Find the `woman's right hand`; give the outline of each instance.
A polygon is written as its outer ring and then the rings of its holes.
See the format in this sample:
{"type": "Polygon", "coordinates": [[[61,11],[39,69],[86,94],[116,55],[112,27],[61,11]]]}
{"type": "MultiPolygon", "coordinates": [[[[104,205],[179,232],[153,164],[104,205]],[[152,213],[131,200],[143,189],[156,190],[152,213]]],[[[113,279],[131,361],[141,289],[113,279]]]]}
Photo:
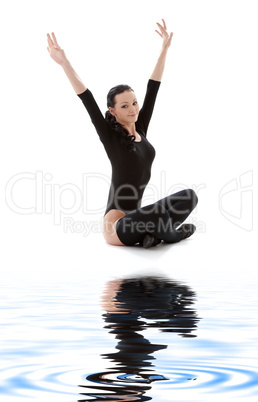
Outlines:
{"type": "Polygon", "coordinates": [[[48,45],[47,49],[49,53],[51,58],[57,63],[60,65],[64,64],[67,60],[64,50],[58,45],[54,32],[52,32],[52,39],[49,33],[47,35],[48,45]]]}

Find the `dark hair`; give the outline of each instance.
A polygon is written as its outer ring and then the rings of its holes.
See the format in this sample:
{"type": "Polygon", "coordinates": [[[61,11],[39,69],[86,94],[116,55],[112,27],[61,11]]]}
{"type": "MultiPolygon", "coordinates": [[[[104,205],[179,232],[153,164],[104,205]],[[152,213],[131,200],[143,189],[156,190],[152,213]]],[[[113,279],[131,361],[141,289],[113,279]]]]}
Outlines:
{"type": "MultiPolygon", "coordinates": [[[[134,150],[135,149],[134,142],[136,138],[134,135],[129,135],[129,134],[128,130],[124,128],[121,124],[117,122],[115,116],[112,115],[109,110],[108,110],[105,115],[105,120],[109,123],[111,127],[116,133],[120,138],[121,142],[122,147],[123,146],[130,151],[134,150]]],[[[133,91],[133,90],[130,86],[126,85],[118,85],[110,89],[107,96],[107,108],[111,107],[113,108],[115,104],[115,96],[126,91],[133,91]]]]}

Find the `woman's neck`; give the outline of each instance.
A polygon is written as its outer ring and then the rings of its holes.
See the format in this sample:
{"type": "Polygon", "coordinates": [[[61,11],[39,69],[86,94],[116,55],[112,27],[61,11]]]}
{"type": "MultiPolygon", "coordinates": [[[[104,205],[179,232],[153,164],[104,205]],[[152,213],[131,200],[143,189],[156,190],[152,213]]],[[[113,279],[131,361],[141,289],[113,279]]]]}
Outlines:
{"type": "Polygon", "coordinates": [[[136,130],[135,123],[133,123],[129,125],[123,125],[123,129],[124,128],[128,131],[130,135],[132,135],[136,136],[136,130]]]}

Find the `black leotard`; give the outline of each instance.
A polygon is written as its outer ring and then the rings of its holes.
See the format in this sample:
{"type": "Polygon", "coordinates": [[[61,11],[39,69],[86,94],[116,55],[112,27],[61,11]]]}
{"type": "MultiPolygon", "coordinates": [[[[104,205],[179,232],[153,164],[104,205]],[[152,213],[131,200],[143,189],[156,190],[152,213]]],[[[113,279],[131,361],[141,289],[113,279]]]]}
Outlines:
{"type": "Polygon", "coordinates": [[[104,146],[112,167],[112,173],[111,186],[109,192],[107,208],[105,214],[112,209],[117,209],[127,213],[135,209],[140,207],[144,190],[149,181],[151,172],[151,168],[155,155],[155,149],[149,142],[146,137],[148,127],[152,114],[158,90],[160,85],[160,81],[149,80],[143,105],[139,113],[138,119],[136,123],[136,131],[141,135],[141,142],[134,142],[135,146],[135,151],[129,151],[121,145],[121,140],[105,119],[100,110],[89,88],[79,96],[87,110],[95,127],[100,139],[104,146]]]}

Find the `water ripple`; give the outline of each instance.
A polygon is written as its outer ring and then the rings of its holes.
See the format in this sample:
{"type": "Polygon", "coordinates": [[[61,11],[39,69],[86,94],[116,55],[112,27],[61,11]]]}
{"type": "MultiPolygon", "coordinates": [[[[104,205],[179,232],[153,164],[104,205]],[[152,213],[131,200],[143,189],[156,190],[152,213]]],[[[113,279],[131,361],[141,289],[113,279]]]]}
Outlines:
{"type": "MultiPolygon", "coordinates": [[[[92,398],[110,399],[111,394],[114,400],[127,400],[128,396],[136,397],[140,400],[149,400],[153,399],[145,394],[151,390],[151,386],[156,387],[158,383],[162,383],[162,388],[163,392],[175,390],[184,390],[187,382],[188,389],[197,390],[208,393],[228,393],[229,397],[232,393],[239,391],[246,391],[245,395],[257,395],[258,391],[258,371],[256,367],[235,367],[233,366],[211,365],[207,362],[202,364],[197,364],[173,362],[173,369],[159,366],[157,371],[143,371],[136,373],[128,373],[116,370],[108,370],[101,372],[88,374],[85,383],[79,385],[81,390],[80,395],[89,396],[92,398]],[[89,392],[93,388],[96,392],[89,392]]],[[[82,376],[82,367],[46,367],[34,366],[30,365],[14,366],[0,372],[1,383],[0,392],[3,395],[24,396],[36,396],[43,393],[65,395],[76,395],[76,380],[82,376]]],[[[85,401],[88,399],[79,399],[85,401]]]]}
{"type": "MultiPolygon", "coordinates": [[[[212,310],[208,298],[203,304],[202,313],[205,319],[197,313],[196,305],[198,301],[196,292],[187,285],[167,278],[150,276],[144,276],[110,281],[106,287],[101,301],[102,313],[97,304],[93,286],[87,291],[74,292],[70,289],[70,298],[63,295],[68,291],[52,289],[52,296],[48,287],[32,295],[24,289],[14,300],[6,298],[6,309],[2,311],[2,347],[0,377],[0,393],[7,402],[23,398],[34,397],[40,401],[50,400],[75,401],[106,400],[145,401],[153,399],[157,401],[166,400],[167,395],[173,395],[173,400],[210,401],[214,395],[228,401],[241,396],[245,401],[258,394],[258,371],[255,358],[254,347],[255,332],[253,316],[246,316],[239,322],[238,313],[228,301],[229,321],[220,316],[224,305],[212,310]],[[241,331],[234,331],[238,324],[241,331]],[[86,376],[90,366],[91,373],[86,376]]],[[[8,295],[8,289],[4,289],[4,294],[8,295]]],[[[16,289],[12,289],[16,296],[16,289]]]]}
{"type": "Polygon", "coordinates": [[[240,391],[247,391],[245,395],[257,395],[258,389],[258,372],[257,368],[246,367],[220,366],[213,366],[205,363],[202,365],[190,364],[183,366],[179,364],[175,366],[175,362],[173,362],[173,370],[159,367],[160,371],[159,373],[152,372],[148,373],[129,374],[125,373],[112,371],[107,371],[99,373],[94,373],[87,376],[87,384],[80,386],[83,388],[98,390],[98,393],[82,392],[80,394],[98,398],[107,399],[112,395],[115,400],[121,400],[124,394],[124,401],[134,391],[139,400],[147,400],[140,397],[151,389],[151,383],[159,381],[162,382],[162,391],[166,392],[185,389],[188,382],[188,389],[198,390],[209,393],[229,393],[229,397],[233,393],[240,391]],[[98,383],[96,386],[90,385],[90,382],[98,383]]]}
{"type": "MultiPolygon", "coordinates": [[[[13,396],[14,397],[36,397],[37,399],[41,398],[45,395],[49,396],[53,395],[53,399],[59,396],[65,397],[65,395],[73,395],[75,401],[77,392],[76,387],[77,387],[76,380],[81,377],[82,368],[69,366],[67,367],[51,366],[53,367],[36,365],[28,364],[30,365],[18,366],[10,366],[8,369],[0,371],[0,394],[7,397],[13,396]]],[[[70,396],[67,400],[71,401],[70,396]]]]}
{"type": "Polygon", "coordinates": [[[214,389],[216,385],[216,390],[220,390],[221,392],[232,391],[255,388],[258,390],[258,371],[256,368],[244,367],[224,366],[204,365],[196,364],[194,365],[188,365],[188,367],[177,367],[170,375],[170,370],[164,370],[167,376],[171,375],[171,379],[165,383],[167,384],[180,385],[182,381],[177,376],[182,376],[188,379],[195,379],[197,380],[193,387],[204,388],[214,389]]]}
{"type": "MultiPolygon", "coordinates": [[[[151,389],[161,384],[163,392],[186,388],[187,382],[187,389],[199,390],[203,392],[234,392],[240,390],[257,390],[258,374],[253,368],[245,367],[225,366],[225,361],[217,361],[217,365],[213,365],[214,359],[208,362],[199,357],[194,358],[199,364],[188,361],[178,361],[172,358],[169,361],[165,359],[155,367],[156,359],[153,354],[168,347],[169,345],[155,344],[146,339],[145,332],[151,334],[156,329],[164,333],[177,334],[191,342],[196,336],[197,325],[200,320],[194,308],[194,304],[197,298],[196,294],[188,285],[166,278],[150,276],[146,277],[136,277],[108,282],[102,301],[102,305],[106,312],[103,317],[106,324],[104,328],[109,330],[109,334],[114,334],[117,342],[115,353],[101,354],[102,358],[110,360],[115,366],[105,371],[89,374],[86,378],[86,384],[80,386],[82,390],[81,395],[89,396],[95,400],[103,400],[112,398],[112,400],[151,400],[152,396],[147,396],[146,392],[151,393],[151,389]],[[95,392],[87,391],[94,388],[95,392]]],[[[170,339],[170,346],[174,343],[170,339]]]]}

